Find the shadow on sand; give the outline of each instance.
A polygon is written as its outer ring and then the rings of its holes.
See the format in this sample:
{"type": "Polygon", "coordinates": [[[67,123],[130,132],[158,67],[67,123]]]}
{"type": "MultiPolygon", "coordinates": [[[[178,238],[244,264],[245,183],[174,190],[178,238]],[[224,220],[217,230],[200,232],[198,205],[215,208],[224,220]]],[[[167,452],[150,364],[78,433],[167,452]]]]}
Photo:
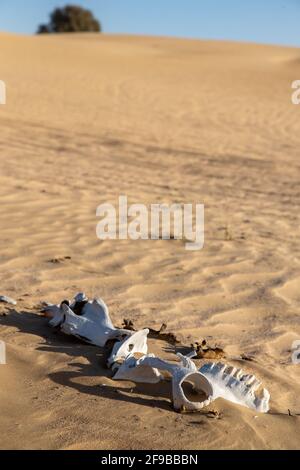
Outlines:
{"type": "MultiPolygon", "coordinates": [[[[75,338],[67,336],[57,330],[49,328],[47,319],[35,313],[29,313],[25,311],[17,311],[11,308],[6,310],[5,316],[0,316],[0,326],[13,327],[26,334],[38,336],[42,340],[42,344],[34,349],[38,351],[67,354],[70,358],[83,357],[87,360],[86,363],[76,362],[72,362],[67,364],[73,370],[62,370],[57,372],[49,373],[48,377],[56,384],[69,387],[74,389],[81,393],[118,401],[128,402],[153,408],[153,407],[168,410],[172,409],[171,400],[171,383],[167,381],[161,382],[158,384],[134,384],[128,387],[128,382],[123,382],[121,387],[119,381],[112,385],[103,385],[103,381],[108,382],[104,379],[111,379],[113,375],[110,369],[107,369],[105,365],[109,351],[102,348],[86,344],[75,338]],[[83,377],[93,377],[97,379],[99,383],[91,385],[79,383],[76,380],[83,377]]],[[[172,348],[167,346],[166,350],[172,348]]]]}
{"type": "MultiPolygon", "coordinates": [[[[37,336],[42,340],[42,344],[34,349],[38,351],[66,354],[71,358],[82,357],[86,358],[86,363],[76,362],[66,363],[71,370],[62,370],[57,372],[49,373],[48,377],[56,384],[74,389],[81,393],[112,400],[138,404],[143,406],[165,410],[173,410],[171,400],[171,382],[165,381],[155,384],[133,384],[129,386],[130,382],[123,382],[121,387],[120,382],[116,382],[112,385],[103,384],[107,379],[111,379],[113,375],[110,369],[105,366],[109,351],[102,348],[86,344],[73,337],[65,335],[58,330],[49,328],[47,319],[35,313],[30,313],[9,308],[4,312],[5,316],[0,316],[0,326],[7,326],[16,328],[23,333],[37,336]],[[78,383],[77,378],[88,377],[97,379],[98,383],[89,385],[78,383]]],[[[287,416],[291,418],[300,416],[300,413],[281,412],[272,408],[268,414],[275,416],[287,416]]],[[[166,344],[165,351],[174,353],[174,346],[166,344]]],[[[176,351],[184,354],[186,348],[176,347],[176,351]]]]}

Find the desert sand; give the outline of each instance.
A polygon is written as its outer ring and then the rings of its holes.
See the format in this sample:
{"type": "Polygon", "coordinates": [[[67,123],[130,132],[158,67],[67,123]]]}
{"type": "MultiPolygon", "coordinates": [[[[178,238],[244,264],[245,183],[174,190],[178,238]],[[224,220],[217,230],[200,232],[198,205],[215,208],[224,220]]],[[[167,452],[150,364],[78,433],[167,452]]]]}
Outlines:
{"type": "MultiPolygon", "coordinates": [[[[26,37],[0,34],[0,78],[7,84],[7,105],[0,107],[0,218],[0,293],[17,299],[17,307],[0,304],[0,339],[7,343],[7,365],[0,365],[0,449],[294,449],[300,447],[300,365],[291,364],[291,346],[300,336],[299,180],[300,107],[291,103],[291,82],[300,78],[300,49],[225,42],[210,42],[162,38],[97,35],[79,35],[26,37]],[[111,372],[103,367],[103,351],[51,330],[40,313],[40,301],[58,302],[80,291],[105,299],[115,324],[121,326],[124,317],[132,320],[136,327],[158,328],[163,323],[186,344],[204,339],[225,349],[227,362],[257,375],[271,394],[271,411],[264,416],[224,401],[215,401],[209,408],[220,413],[220,419],[213,419],[213,413],[179,414],[172,410],[169,384],[149,386],[111,380],[111,372]],[[119,195],[126,194],[130,203],[205,203],[205,248],[201,251],[187,252],[182,241],[99,241],[96,236],[96,207],[103,202],[117,203],[119,195]],[[243,354],[253,358],[252,362],[237,358],[243,354]]],[[[175,348],[150,339],[150,351],[171,359],[175,348]]]]}

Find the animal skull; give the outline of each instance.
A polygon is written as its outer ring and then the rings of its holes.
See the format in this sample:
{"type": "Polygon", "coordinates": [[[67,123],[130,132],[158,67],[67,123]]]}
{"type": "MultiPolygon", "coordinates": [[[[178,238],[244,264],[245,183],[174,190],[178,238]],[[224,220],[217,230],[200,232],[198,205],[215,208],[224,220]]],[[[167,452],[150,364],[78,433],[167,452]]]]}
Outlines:
{"type": "Polygon", "coordinates": [[[151,354],[147,355],[148,350],[147,341],[149,330],[145,329],[134,333],[128,330],[115,328],[112,324],[106,304],[100,298],[89,302],[85,294],[79,293],[69,306],[66,301],[59,305],[47,304],[44,310],[46,316],[50,318],[49,324],[54,327],[59,326],[64,333],[72,335],[97,346],[104,347],[108,340],[116,340],[107,364],[116,372],[113,378],[117,380],[126,380],[138,383],[157,383],[165,377],[159,371],[170,373],[172,380],[172,393],[174,409],[178,411],[198,411],[209,405],[215,399],[222,398],[236,404],[244,406],[259,412],[265,413],[269,411],[270,394],[266,389],[262,389],[261,393],[257,393],[261,387],[261,382],[253,375],[246,374],[240,369],[219,363],[205,364],[198,370],[192,359],[194,352],[187,356],[177,353],[180,362],[167,362],[151,354]],[[186,384],[192,385],[193,391],[198,392],[198,401],[193,401],[188,398],[184,388],[186,384]],[[76,304],[81,303],[80,313],[76,314],[72,310],[76,304]],[[140,358],[135,357],[136,354],[142,354],[140,358]]]}

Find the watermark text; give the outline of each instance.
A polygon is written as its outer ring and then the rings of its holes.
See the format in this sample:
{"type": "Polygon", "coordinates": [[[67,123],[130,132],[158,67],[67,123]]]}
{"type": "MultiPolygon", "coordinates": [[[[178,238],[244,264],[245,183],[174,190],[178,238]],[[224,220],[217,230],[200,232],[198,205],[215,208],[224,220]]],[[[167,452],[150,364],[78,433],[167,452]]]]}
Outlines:
{"type": "Polygon", "coordinates": [[[143,204],[136,204],[128,205],[128,197],[123,195],[119,197],[118,208],[109,203],[99,205],[96,212],[97,217],[102,217],[101,221],[97,225],[96,231],[97,237],[101,240],[124,240],[128,239],[135,240],[168,240],[172,239],[177,240],[184,240],[186,250],[192,251],[201,250],[204,245],[204,204],[152,204],[148,207],[143,204]]]}
{"type": "Polygon", "coordinates": [[[292,84],[292,89],[296,90],[292,93],[292,103],[295,105],[299,105],[300,103],[300,80],[295,80],[292,84]]]}

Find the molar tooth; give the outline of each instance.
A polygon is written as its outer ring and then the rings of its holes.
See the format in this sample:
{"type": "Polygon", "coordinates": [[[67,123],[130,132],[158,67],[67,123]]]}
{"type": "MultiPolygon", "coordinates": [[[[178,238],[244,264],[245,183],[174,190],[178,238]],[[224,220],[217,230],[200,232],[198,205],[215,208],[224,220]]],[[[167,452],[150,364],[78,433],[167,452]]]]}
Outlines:
{"type": "Polygon", "coordinates": [[[246,385],[250,386],[256,381],[256,377],[254,375],[250,375],[246,377],[245,376],[246,380],[245,381],[246,385]]]}
{"type": "Polygon", "coordinates": [[[256,379],[253,384],[252,383],[251,390],[254,392],[256,392],[261,386],[262,385],[260,381],[256,379]]]}

